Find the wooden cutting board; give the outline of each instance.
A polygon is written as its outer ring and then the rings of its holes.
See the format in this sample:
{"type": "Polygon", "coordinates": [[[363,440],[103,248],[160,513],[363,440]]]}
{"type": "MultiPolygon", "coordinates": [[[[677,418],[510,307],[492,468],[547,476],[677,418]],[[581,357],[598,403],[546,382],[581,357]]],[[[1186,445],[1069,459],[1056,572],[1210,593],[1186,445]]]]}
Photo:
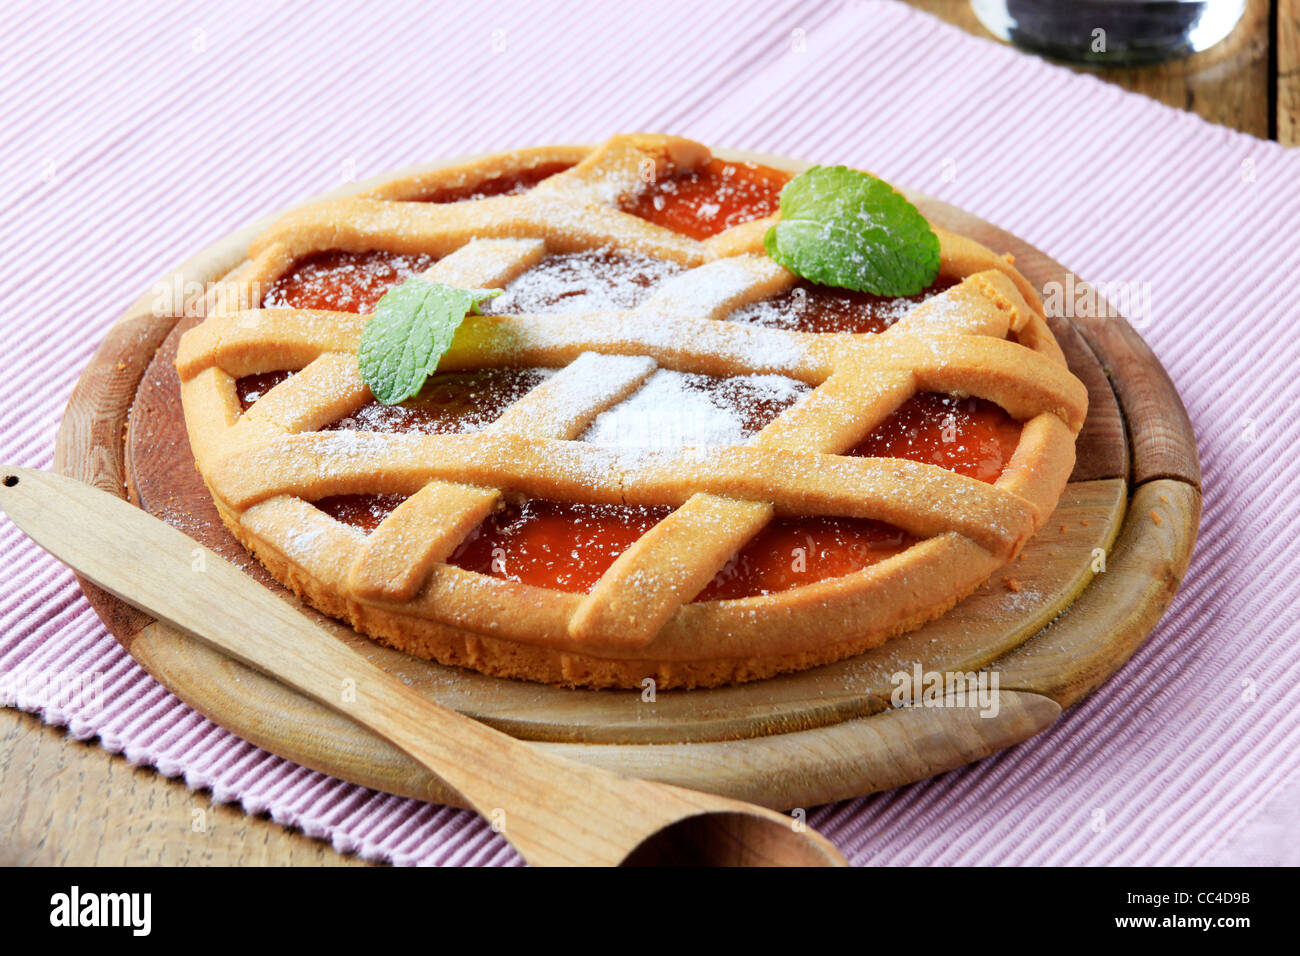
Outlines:
{"type": "MultiPolygon", "coordinates": [[[[793,675],[728,688],[660,692],[652,701],[640,692],[570,690],[501,679],[430,663],[380,646],[305,607],[346,642],[429,697],[547,749],[614,770],[783,808],[807,806],[900,785],[974,761],[1038,733],[1121,666],[1149,634],[1175,592],[1190,559],[1200,512],[1200,473],[1193,434],[1182,403],[1164,370],[1131,326],[1120,317],[1049,320],[1073,370],[1089,386],[1090,412],[1078,442],[1078,462],[1058,510],[1020,558],[941,619],[856,658],[793,675]],[[923,672],[996,672],[1000,690],[996,715],[978,706],[893,708],[894,676],[919,666],[923,672]]],[[[211,246],[161,279],[111,330],[74,390],[59,433],[54,468],[129,499],[240,565],[263,584],[296,603],[231,537],[218,518],[189,453],[173,363],[178,336],[199,320],[184,313],[194,295],[244,261],[248,242],[273,216],[211,246]],[[172,289],[160,309],[159,288],[172,289]]],[[[434,792],[450,804],[461,802],[403,755],[336,714],[82,582],[87,597],[118,640],[153,676],[197,710],[247,740],[306,766],[402,796],[434,792]]],[[[1038,287],[1066,280],[1066,269],[1023,241],[946,203],[913,196],[931,221],[1016,257],[1018,268],[1038,287]]],[[[807,164],[768,155],[721,153],[797,171],[807,164]]],[[[417,171],[405,170],[330,193],[355,192],[417,171]]],[[[422,170],[465,162],[464,156],[422,170]]]]}

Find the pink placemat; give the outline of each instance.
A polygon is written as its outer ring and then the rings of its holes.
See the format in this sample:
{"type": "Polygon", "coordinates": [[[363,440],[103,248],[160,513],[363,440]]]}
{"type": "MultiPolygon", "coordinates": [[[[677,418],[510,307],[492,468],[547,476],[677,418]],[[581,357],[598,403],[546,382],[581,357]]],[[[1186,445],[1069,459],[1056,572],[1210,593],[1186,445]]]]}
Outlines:
{"type": "MultiPolygon", "coordinates": [[[[1293,279],[1300,271],[1300,156],[968,35],[896,3],[602,3],[282,4],[259,0],[239,5],[184,3],[123,9],[106,19],[58,2],[5,11],[0,63],[6,93],[0,106],[0,229],[7,259],[0,275],[0,320],[11,409],[0,424],[0,461],[49,468],[54,432],[73,384],[110,324],[166,269],[255,217],[345,181],[440,157],[534,143],[598,140],[620,130],[664,130],[719,144],[857,165],[954,203],[1011,230],[1089,279],[1140,284],[1151,296],[1139,327],[1181,390],[1200,439],[1206,499],[1198,549],[1182,590],[1154,635],[1119,674],[1042,736],[983,762],[894,792],[818,808],[808,818],[859,864],[1300,862],[1300,662],[1297,461],[1300,347],[1293,279]]],[[[1,520],[0,690],[10,702],[112,750],[367,857],[422,864],[518,864],[518,857],[475,815],[368,791],[301,768],[243,742],[191,711],[139,669],[106,633],[65,569],[1,520]],[[95,696],[68,693],[67,674],[99,674],[95,696]]]]}

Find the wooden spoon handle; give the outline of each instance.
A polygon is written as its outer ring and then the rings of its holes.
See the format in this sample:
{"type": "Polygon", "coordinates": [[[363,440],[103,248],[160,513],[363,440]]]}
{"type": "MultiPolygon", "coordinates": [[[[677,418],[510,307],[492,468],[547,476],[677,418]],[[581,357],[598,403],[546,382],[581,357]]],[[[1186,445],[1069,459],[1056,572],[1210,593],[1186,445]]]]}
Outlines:
{"type": "Polygon", "coordinates": [[[353,719],[388,740],[433,771],[494,823],[531,863],[613,864],[664,823],[695,813],[732,806],[762,812],[734,801],[615,775],[599,769],[553,757],[423,697],[353,651],[294,607],[194,540],[121,499],[66,477],[22,468],[0,468],[0,505],[23,531],[65,563],[125,601],[164,620],[353,719]]]}

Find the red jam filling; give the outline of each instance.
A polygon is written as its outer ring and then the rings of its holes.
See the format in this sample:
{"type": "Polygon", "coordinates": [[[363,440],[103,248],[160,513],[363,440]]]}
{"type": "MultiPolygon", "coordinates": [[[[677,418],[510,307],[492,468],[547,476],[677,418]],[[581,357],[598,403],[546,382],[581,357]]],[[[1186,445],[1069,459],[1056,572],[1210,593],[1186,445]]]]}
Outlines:
{"type": "Polygon", "coordinates": [[[429,268],[437,260],[432,256],[417,253],[409,255],[378,251],[360,253],[329,251],[311,255],[295,262],[291,269],[272,284],[263,301],[263,308],[283,307],[351,312],[372,312],[376,303],[391,288],[429,268]]]}
{"type": "Polygon", "coordinates": [[[293,371],[281,370],[242,377],[236,381],[236,390],[242,412],[246,412],[251,406],[273,388],[293,375],[293,371]]]}
{"type": "Polygon", "coordinates": [[[673,510],[669,508],[567,503],[532,498],[520,505],[511,505],[491,515],[457,548],[448,562],[465,569],[500,578],[563,591],[586,593],[623,551],[673,510]]]}
{"type": "MultiPolygon", "coordinates": [[[[916,541],[900,529],[877,521],[836,517],[806,517],[774,520],[724,567],[696,600],[717,600],[772,593],[830,578],[853,573],[903,551],[916,541]]],[[[926,392],[908,400],[848,454],[866,457],[894,457],[930,463],[990,483],[997,480],[1017,448],[1022,426],[997,405],[983,400],[926,392]]]]}
{"type": "Polygon", "coordinates": [[[675,263],[633,253],[601,248],[574,253],[550,255],[508,285],[504,294],[480,304],[483,312],[493,314],[520,314],[579,311],[622,310],[641,305],[658,283],[682,269],[675,263]]]}
{"type": "Polygon", "coordinates": [[[935,393],[923,393],[910,398],[847,454],[862,457],[893,457],[934,464],[957,473],[991,483],[998,479],[1014,453],[1020,438],[1022,425],[997,405],[977,398],[963,398],[935,393]]]}
{"type": "Polygon", "coordinates": [[[956,284],[954,280],[939,278],[929,287],[916,295],[890,298],[819,285],[803,280],[785,292],[766,300],[743,307],[728,316],[727,321],[748,323],[791,331],[813,333],[879,333],[890,327],[918,304],[941,293],[956,284]]]}
{"type": "MultiPolygon", "coordinates": [[[[447,563],[494,577],[567,592],[587,593],[626,549],[671,512],[672,508],[585,504],[532,499],[503,508],[487,518],[453,553],[447,563]]],[[[771,593],[852,573],[897,554],[915,542],[906,533],[881,522],[855,519],[807,517],[776,519],[729,561],[696,600],[716,600],[771,593]]],[[[393,495],[342,495],[320,499],[314,505],[337,520],[371,533],[404,499],[393,495]]]]}
{"type": "Polygon", "coordinates": [[[571,167],[569,163],[548,163],[513,173],[489,177],[476,183],[436,189],[420,200],[433,203],[453,203],[476,200],[496,196],[515,195],[527,192],[540,182],[571,167]]]}
{"type": "Polygon", "coordinates": [[[643,219],[696,239],[705,239],[739,224],[772,215],[779,210],[779,194],[792,174],[752,163],[730,163],[715,158],[698,170],[680,170],[645,187],[622,203],[622,209],[643,219]]]}
{"type": "Polygon", "coordinates": [[[374,531],[383,520],[405,500],[403,496],[391,495],[357,494],[326,497],[313,502],[315,507],[341,522],[360,529],[368,533],[374,531]]]}
{"type": "Polygon", "coordinates": [[[478,431],[495,421],[512,405],[548,377],[545,370],[530,368],[498,368],[470,372],[440,373],[432,376],[416,396],[401,404],[387,405],[373,401],[352,414],[328,426],[327,430],[354,430],[391,433],[462,433],[478,431]]]}
{"type": "MultiPolygon", "coordinates": [[[[490,576],[563,591],[586,593],[628,547],[671,512],[672,508],[579,504],[534,499],[505,508],[489,517],[455,551],[448,563],[490,576]]],[[[777,519],[732,558],[696,600],[715,600],[769,593],[855,572],[904,550],[914,541],[903,532],[884,523],[867,520],[813,517],[777,519]]]]}
{"type": "Polygon", "coordinates": [[[903,551],[916,541],[900,529],[878,521],[837,517],[776,518],[737,553],[695,599],[699,601],[732,599],[777,592],[856,572],[903,551]]]}

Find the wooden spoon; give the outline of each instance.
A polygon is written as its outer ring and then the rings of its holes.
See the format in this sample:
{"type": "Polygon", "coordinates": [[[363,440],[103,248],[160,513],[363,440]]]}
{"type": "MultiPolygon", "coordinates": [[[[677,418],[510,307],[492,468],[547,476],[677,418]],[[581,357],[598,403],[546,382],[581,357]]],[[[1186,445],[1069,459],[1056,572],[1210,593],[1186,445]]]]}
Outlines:
{"type": "Polygon", "coordinates": [[[787,816],[738,801],[615,774],[548,754],[423,697],[340,642],[303,613],[194,540],[125,501],[74,480],[37,470],[0,467],[0,505],[18,527],[71,568],[125,601],[331,707],[384,738],[431,770],[493,824],[531,864],[544,865],[847,865],[828,840],[787,816]]]}

